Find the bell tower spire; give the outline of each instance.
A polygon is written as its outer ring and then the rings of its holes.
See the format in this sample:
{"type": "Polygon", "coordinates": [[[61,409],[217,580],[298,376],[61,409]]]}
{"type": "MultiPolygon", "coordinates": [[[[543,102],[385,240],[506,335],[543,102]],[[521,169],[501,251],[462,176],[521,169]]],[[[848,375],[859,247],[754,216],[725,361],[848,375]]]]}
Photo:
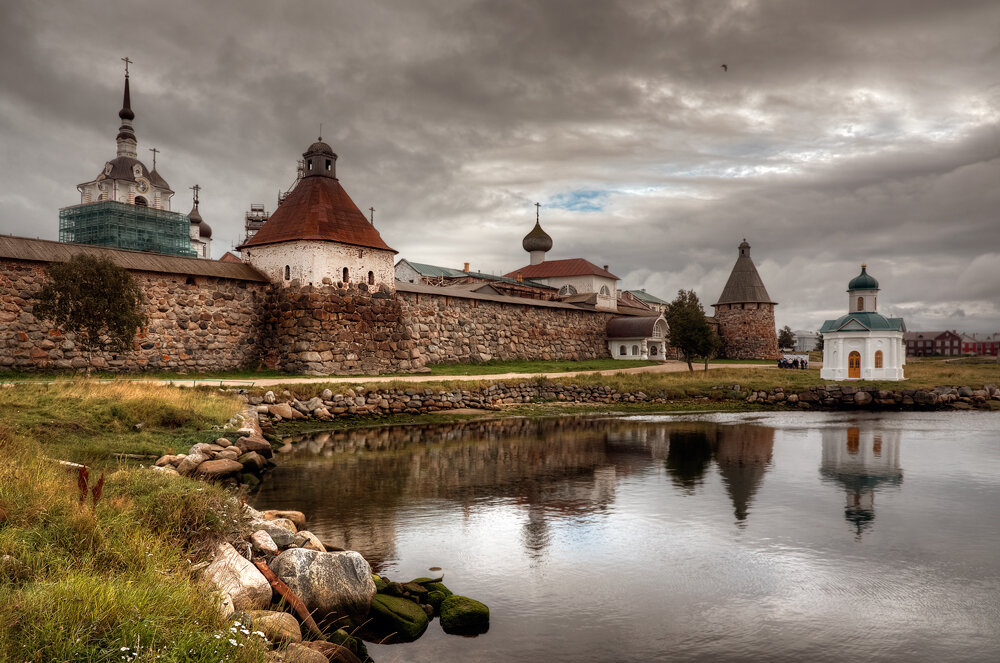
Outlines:
{"type": "Polygon", "coordinates": [[[133,62],[128,58],[121,58],[125,64],[125,76],[123,100],[123,105],[118,114],[122,122],[117,137],[117,156],[137,157],[137,139],[132,126],[134,115],[130,105],[130,95],[128,66],[133,62]]]}

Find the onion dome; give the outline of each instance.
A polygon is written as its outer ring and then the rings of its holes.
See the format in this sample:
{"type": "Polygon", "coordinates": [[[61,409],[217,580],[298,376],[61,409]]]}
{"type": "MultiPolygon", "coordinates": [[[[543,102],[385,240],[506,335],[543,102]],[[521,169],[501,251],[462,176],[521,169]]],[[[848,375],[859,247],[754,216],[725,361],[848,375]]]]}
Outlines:
{"type": "Polygon", "coordinates": [[[192,225],[197,225],[200,237],[206,239],[210,239],[212,234],[212,229],[202,218],[198,209],[198,203],[195,202],[188,216],[192,225]]]}
{"type": "Polygon", "coordinates": [[[553,243],[552,238],[541,228],[540,224],[537,220],[534,228],[523,238],[522,243],[523,249],[528,252],[540,251],[545,252],[551,250],[553,243]]]}
{"type": "Polygon", "coordinates": [[[849,282],[848,290],[878,290],[879,286],[878,281],[867,273],[865,264],[863,264],[861,273],[849,282]]]}
{"type": "Polygon", "coordinates": [[[323,142],[321,136],[317,141],[310,145],[308,149],[303,153],[304,165],[303,177],[322,176],[336,179],[336,162],[338,157],[327,143],[323,142]]]}
{"type": "Polygon", "coordinates": [[[333,154],[332,147],[320,139],[309,146],[309,147],[302,156],[307,157],[312,154],[318,153],[329,154],[333,154]]]}

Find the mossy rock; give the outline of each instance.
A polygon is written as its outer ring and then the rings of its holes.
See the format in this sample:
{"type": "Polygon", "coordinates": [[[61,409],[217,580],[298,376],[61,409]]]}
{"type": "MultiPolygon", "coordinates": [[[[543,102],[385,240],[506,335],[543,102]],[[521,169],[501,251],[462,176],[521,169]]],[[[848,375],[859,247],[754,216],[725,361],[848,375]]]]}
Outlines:
{"type": "Polygon", "coordinates": [[[436,578],[431,578],[423,577],[414,579],[409,582],[425,585],[429,583],[437,583],[443,580],[443,576],[436,578]]]}
{"type": "Polygon", "coordinates": [[[387,587],[389,583],[387,581],[376,574],[372,574],[372,578],[374,583],[376,587],[377,592],[381,592],[387,587]]]}
{"type": "Polygon", "coordinates": [[[460,634],[464,635],[468,634],[483,633],[489,629],[489,609],[485,604],[467,597],[456,595],[445,597],[440,606],[440,619],[443,630],[447,633],[460,634]]]}
{"type": "Polygon", "coordinates": [[[387,594],[393,596],[401,596],[406,592],[402,584],[398,582],[389,582],[385,588],[382,593],[387,594]]]}
{"type": "Polygon", "coordinates": [[[430,604],[434,609],[436,614],[440,614],[441,604],[447,596],[444,592],[435,590],[429,592],[426,598],[428,604],[430,604]]]}
{"type": "Polygon", "coordinates": [[[261,482],[259,478],[255,474],[247,472],[241,475],[241,483],[246,486],[247,490],[252,491],[256,489],[260,486],[261,482]]]}
{"type": "Polygon", "coordinates": [[[442,593],[446,596],[450,596],[454,593],[450,590],[443,584],[439,582],[432,582],[423,585],[428,589],[429,592],[437,591],[442,593]]]}
{"type": "Polygon", "coordinates": [[[387,633],[395,633],[392,641],[403,642],[415,640],[423,634],[429,624],[429,618],[423,609],[417,604],[407,599],[383,594],[376,594],[372,601],[370,613],[379,629],[387,633]]]}
{"type": "Polygon", "coordinates": [[[328,635],[328,641],[332,643],[340,645],[348,649],[363,661],[371,661],[366,646],[362,640],[352,636],[345,629],[338,629],[328,635]]]}
{"type": "Polygon", "coordinates": [[[421,584],[413,582],[403,584],[403,589],[418,599],[425,597],[429,590],[421,584]]]}

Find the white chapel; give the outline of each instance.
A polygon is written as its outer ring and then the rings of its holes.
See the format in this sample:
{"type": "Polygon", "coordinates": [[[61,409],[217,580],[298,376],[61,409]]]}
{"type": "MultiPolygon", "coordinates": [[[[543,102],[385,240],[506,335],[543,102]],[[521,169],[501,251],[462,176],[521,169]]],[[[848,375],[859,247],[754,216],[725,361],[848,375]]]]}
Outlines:
{"type": "Polygon", "coordinates": [[[903,338],[906,328],[902,318],[886,318],[877,312],[878,281],[867,273],[866,265],[862,265],[862,272],[848,283],[849,313],[837,319],[825,321],[820,331],[824,344],[823,365],[820,378],[830,380],[903,380],[906,350],[903,338]]]}

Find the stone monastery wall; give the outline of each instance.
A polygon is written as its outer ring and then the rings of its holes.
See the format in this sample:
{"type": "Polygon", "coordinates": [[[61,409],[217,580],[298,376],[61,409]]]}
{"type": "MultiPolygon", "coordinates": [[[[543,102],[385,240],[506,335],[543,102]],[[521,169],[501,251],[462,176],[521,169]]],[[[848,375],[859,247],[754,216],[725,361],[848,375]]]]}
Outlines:
{"type": "MultiPolygon", "coordinates": [[[[429,363],[486,361],[490,359],[583,359],[609,357],[604,330],[611,313],[413,292],[390,293],[364,284],[276,287],[267,283],[228,278],[130,270],[149,298],[149,327],[136,339],[137,351],[129,354],[94,353],[92,368],[114,372],[165,371],[200,372],[254,368],[261,365],[299,374],[371,374],[417,371],[429,363]]],[[[46,262],[0,259],[0,370],[37,371],[87,368],[89,356],[68,336],[34,318],[33,299],[46,280],[46,262]]]]}
{"type": "Polygon", "coordinates": [[[518,359],[531,360],[577,360],[610,357],[606,342],[606,323],[614,314],[586,310],[515,304],[477,299],[409,292],[396,292],[406,324],[426,363],[471,362],[518,359]]]}
{"type": "MultiPolygon", "coordinates": [[[[148,296],[147,314],[150,322],[147,330],[137,338],[137,352],[126,355],[94,353],[91,364],[97,370],[121,371],[169,370],[199,372],[234,369],[257,363],[260,351],[256,342],[270,284],[213,277],[131,271],[148,296]]],[[[37,320],[32,313],[34,297],[47,279],[47,263],[0,258],[0,369],[25,371],[87,368],[88,354],[77,347],[71,334],[66,335],[37,320]]]]}

